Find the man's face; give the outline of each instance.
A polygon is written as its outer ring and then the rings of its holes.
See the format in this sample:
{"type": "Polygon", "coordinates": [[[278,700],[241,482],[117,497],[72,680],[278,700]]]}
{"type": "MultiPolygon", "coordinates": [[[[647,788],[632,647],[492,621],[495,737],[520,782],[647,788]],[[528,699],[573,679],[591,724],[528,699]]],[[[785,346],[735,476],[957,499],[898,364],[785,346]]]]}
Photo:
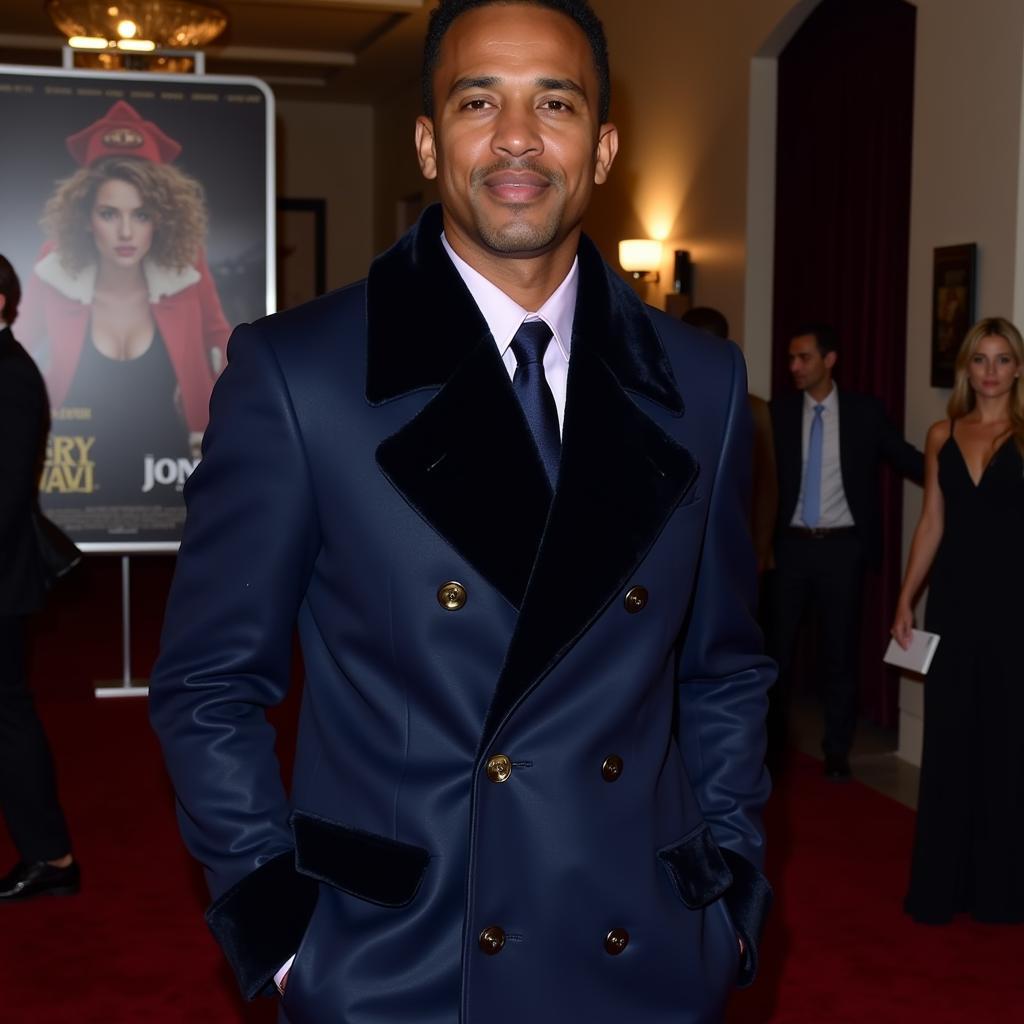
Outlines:
{"type": "Polygon", "coordinates": [[[831,372],[836,360],[836,355],[833,351],[823,357],[813,333],[794,337],[789,344],[789,368],[795,387],[802,391],[808,390],[813,391],[831,381],[831,372]]]}
{"type": "Polygon", "coordinates": [[[437,179],[449,240],[457,251],[514,257],[539,255],[576,236],[594,184],[605,181],[618,145],[614,125],[598,125],[598,83],[590,44],[582,30],[567,15],[531,4],[495,5],[470,10],[455,20],[444,37],[433,79],[434,117],[417,119],[416,142],[422,173],[429,179],[437,179]]]}

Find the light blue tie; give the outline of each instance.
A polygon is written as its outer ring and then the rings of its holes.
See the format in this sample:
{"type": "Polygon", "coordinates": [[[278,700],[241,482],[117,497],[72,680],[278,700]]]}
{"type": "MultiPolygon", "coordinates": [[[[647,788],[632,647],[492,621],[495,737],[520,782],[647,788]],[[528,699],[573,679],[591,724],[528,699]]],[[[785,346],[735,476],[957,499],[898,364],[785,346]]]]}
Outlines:
{"type": "Polygon", "coordinates": [[[822,459],[823,451],[823,422],[822,415],[825,407],[819,404],[814,406],[814,416],[810,427],[804,483],[803,512],[803,522],[810,528],[816,527],[820,519],[821,509],[822,459]]]}

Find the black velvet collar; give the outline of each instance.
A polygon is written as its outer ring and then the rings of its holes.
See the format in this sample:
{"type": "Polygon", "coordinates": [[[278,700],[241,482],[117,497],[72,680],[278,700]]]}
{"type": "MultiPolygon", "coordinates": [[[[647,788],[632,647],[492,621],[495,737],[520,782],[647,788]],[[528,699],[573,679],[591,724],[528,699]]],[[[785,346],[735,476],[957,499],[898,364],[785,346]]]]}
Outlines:
{"type": "MultiPolygon", "coordinates": [[[[367,291],[369,344],[366,392],[370,404],[379,404],[412,391],[443,385],[481,339],[491,340],[487,324],[439,240],[443,228],[441,207],[435,204],[426,210],[416,225],[391,248],[374,261],[368,277],[367,291]]],[[[579,245],[580,281],[573,331],[573,350],[578,339],[594,349],[625,389],[648,398],[679,415],[684,406],[662,344],[638,297],[604,262],[593,243],[583,235],[579,245]]]]}
{"type": "Polygon", "coordinates": [[[420,411],[378,447],[377,461],[385,475],[416,511],[520,612],[481,739],[481,754],[513,709],[564,655],[612,599],[621,598],[635,568],[697,477],[699,469],[691,454],[645,414],[629,392],[655,402],[678,417],[684,406],[660,339],[638,298],[605,265],[586,238],[580,244],[580,285],[574,324],[558,485],[553,497],[541,461],[486,323],[440,243],[440,209],[428,209],[417,227],[374,263],[368,282],[368,401],[379,405],[420,389],[438,389],[420,411]]]}

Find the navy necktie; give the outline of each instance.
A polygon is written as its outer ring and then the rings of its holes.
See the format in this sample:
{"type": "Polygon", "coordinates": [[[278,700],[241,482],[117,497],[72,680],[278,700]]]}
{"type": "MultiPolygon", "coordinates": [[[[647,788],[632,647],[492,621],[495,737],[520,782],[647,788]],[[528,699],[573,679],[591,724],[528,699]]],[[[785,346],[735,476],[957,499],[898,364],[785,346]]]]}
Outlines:
{"type": "Polygon", "coordinates": [[[543,356],[553,333],[543,320],[523,321],[510,343],[517,364],[512,382],[513,388],[522,406],[552,488],[556,485],[560,452],[560,436],[556,405],[544,373],[543,356]]]}

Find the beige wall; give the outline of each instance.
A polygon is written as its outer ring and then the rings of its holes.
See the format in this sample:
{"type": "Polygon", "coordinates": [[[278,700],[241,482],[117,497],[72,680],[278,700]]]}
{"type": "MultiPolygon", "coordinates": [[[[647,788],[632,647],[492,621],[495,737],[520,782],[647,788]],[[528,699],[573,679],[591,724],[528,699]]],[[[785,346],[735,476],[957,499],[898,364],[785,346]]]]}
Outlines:
{"type": "Polygon", "coordinates": [[[751,60],[795,0],[712,0],[686,4],[676,0],[646,0],[639,18],[637,6],[617,0],[594,0],[594,6],[606,26],[613,71],[613,117],[622,133],[622,149],[610,182],[598,191],[586,228],[616,267],[616,242],[623,237],[658,237],[666,240],[661,285],[647,287],[646,300],[663,307],[663,293],[671,289],[672,248],[688,248],[695,263],[694,301],[723,309],[730,321],[734,337],[742,332],[744,308],[748,109],[751,60]]]}
{"type": "MultiPolygon", "coordinates": [[[[966,6],[959,0],[918,0],[909,294],[908,298],[907,429],[909,439],[921,444],[929,424],[943,417],[948,391],[929,387],[932,267],[932,250],[938,246],[975,242],[979,245],[977,314],[1020,317],[1022,310],[1015,307],[1017,267],[1020,258],[1019,211],[1022,73],[1024,69],[1024,7],[1018,0],[991,0],[966,6]]],[[[916,520],[920,501],[908,501],[908,514],[916,520]]]]}
{"type": "Polygon", "coordinates": [[[325,198],[327,206],[327,287],[333,288],[364,276],[374,251],[373,222],[374,176],[374,114],[369,105],[283,101],[277,103],[277,196],[292,198],[325,198]]]}
{"type": "MultiPolygon", "coordinates": [[[[1024,78],[1024,6],[1017,0],[990,0],[967,7],[958,0],[918,0],[912,196],[907,341],[906,431],[908,439],[922,446],[928,425],[944,417],[949,391],[929,387],[933,248],[975,241],[979,245],[977,315],[1003,315],[1019,319],[1024,313],[1020,295],[1022,248],[1020,218],[1022,82],[1024,78]]],[[[920,489],[907,487],[905,509],[907,540],[920,512],[920,489]]]]}
{"type": "Polygon", "coordinates": [[[375,181],[378,197],[374,210],[374,234],[377,252],[385,249],[395,241],[398,234],[399,204],[413,201],[413,197],[422,196],[424,205],[437,200],[436,186],[422,178],[415,155],[414,142],[414,123],[422,108],[418,80],[400,93],[375,107],[376,130],[374,156],[376,172],[375,181]]]}

